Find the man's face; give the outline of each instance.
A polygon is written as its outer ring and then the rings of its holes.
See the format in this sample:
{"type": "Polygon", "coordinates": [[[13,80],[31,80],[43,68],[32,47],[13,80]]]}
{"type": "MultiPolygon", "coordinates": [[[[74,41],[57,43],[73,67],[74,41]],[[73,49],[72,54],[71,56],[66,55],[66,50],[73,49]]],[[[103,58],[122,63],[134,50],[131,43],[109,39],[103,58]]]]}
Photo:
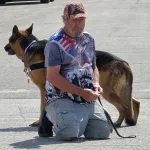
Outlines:
{"type": "Polygon", "coordinates": [[[74,19],[68,19],[64,21],[65,25],[65,26],[67,29],[70,35],[70,36],[75,37],[76,37],[80,36],[84,29],[85,25],[86,18],[82,17],[74,19]]]}

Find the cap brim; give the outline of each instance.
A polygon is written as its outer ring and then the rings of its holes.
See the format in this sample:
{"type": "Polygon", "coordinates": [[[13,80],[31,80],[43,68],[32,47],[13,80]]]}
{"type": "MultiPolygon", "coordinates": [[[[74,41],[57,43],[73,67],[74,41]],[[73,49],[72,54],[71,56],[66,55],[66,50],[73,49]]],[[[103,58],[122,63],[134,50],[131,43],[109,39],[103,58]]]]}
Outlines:
{"type": "Polygon", "coordinates": [[[87,14],[80,13],[78,14],[74,15],[76,16],[71,17],[72,19],[83,18],[87,18],[87,14]]]}

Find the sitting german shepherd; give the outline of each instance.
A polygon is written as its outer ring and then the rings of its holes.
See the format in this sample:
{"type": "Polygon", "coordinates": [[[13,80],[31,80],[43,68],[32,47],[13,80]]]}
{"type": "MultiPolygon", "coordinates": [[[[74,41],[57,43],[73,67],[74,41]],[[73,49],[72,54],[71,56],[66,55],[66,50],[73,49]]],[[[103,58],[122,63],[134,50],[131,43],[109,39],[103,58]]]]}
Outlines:
{"type": "MultiPolygon", "coordinates": [[[[127,124],[131,126],[136,125],[139,113],[140,106],[140,102],[136,100],[136,99],[132,97],[132,87],[133,77],[131,69],[128,63],[125,61],[107,52],[101,51],[96,51],[96,55],[97,59],[96,58],[97,67],[99,71],[100,75],[100,86],[104,89],[102,94],[103,98],[115,106],[119,112],[119,116],[117,121],[115,123],[116,127],[120,127],[124,119],[127,124]]],[[[44,48],[47,42],[46,40],[39,41],[32,33],[33,27],[33,23],[28,29],[24,30],[18,30],[18,27],[15,25],[13,28],[11,37],[9,39],[9,43],[5,47],[5,51],[10,55],[15,55],[24,63],[25,71],[29,76],[33,82],[37,85],[40,90],[41,98],[41,113],[44,108],[46,104],[45,95],[46,70],[44,67],[44,59],[45,61],[44,52],[44,48]]],[[[40,116],[40,120],[41,119],[41,115],[40,116]]]]}

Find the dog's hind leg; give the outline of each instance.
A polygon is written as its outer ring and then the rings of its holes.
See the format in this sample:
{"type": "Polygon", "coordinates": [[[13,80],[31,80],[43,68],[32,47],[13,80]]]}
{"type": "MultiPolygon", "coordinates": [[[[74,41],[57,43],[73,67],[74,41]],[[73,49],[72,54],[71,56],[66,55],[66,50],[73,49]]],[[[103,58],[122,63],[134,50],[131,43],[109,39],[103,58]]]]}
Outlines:
{"type": "Polygon", "coordinates": [[[132,126],[136,125],[139,113],[140,104],[139,100],[138,102],[135,98],[132,98],[132,88],[131,86],[133,85],[127,85],[125,89],[126,93],[124,93],[121,95],[127,107],[127,110],[125,114],[126,114],[125,119],[126,124],[132,126]]]}
{"type": "Polygon", "coordinates": [[[120,79],[121,81],[120,76],[113,76],[111,75],[111,71],[108,69],[104,70],[103,72],[103,70],[99,70],[100,77],[99,81],[100,79],[100,84],[103,89],[102,97],[109,102],[114,105],[117,109],[119,113],[119,116],[116,122],[115,121],[115,126],[119,127],[124,119],[125,117],[125,115],[127,107],[124,103],[124,102],[120,97],[120,86],[121,86],[120,81],[120,79]]]}
{"type": "Polygon", "coordinates": [[[113,62],[109,65],[106,65],[103,69],[99,69],[100,79],[100,84],[103,89],[104,93],[102,95],[104,98],[105,99],[115,106],[119,112],[119,116],[116,122],[115,121],[115,125],[119,127],[123,121],[124,119],[128,120],[128,124],[131,125],[134,123],[133,114],[133,105],[131,100],[132,88],[132,82],[133,78],[132,73],[130,68],[126,63],[122,62],[113,62]]]}
{"type": "MultiPolygon", "coordinates": [[[[120,127],[125,117],[125,114],[127,110],[127,107],[124,106],[124,107],[118,103],[116,106],[117,109],[119,113],[119,116],[117,120],[114,124],[116,127],[120,127]]],[[[115,105],[115,104],[114,103],[114,105],[115,105]]]]}
{"type": "Polygon", "coordinates": [[[105,94],[102,95],[103,97],[107,99],[107,101],[108,101],[115,106],[118,111],[119,115],[119,116],[116,122],[114,122],[114,124],[116,127],[120,127],[126,115],[125,115],[127,111],[127,106],[125,105],[123,100],[119,98],[117,94],[115,93],[111,93],[110,92],[109,97],[105,97],[105,94]]]}
{"type": "Polygon", "coordinates": [[[136,125],[137,119],[135,116],[134,118],[134,114],[138,117],[138,113],[140,112],[136,112],[136,114],[135,114],[134,109],[136,110],[137,109],[138,105],[136,108],[136,105],[135,104],[139,105],[138,104],[134,102],[139,102],[134,100],[133,101],[132,94],[132,84],[133,78],[132,73],[129,67],[126,67],[126,84],[124,84],[123,91],[126,91],[122,93],[121,96],[124,101],[124,102],[127,106],[128,110],[127,108],[125,120],[126,124],[131,126],[136,125]]]}
{"type": "MultiPolygon", "coordinates": [[[[124,104],[124,105],[128,107],[126,108],[128,109],[124,110],[125,116],[125,120],[126,124],[132,126],[136,124],[137,119],[134,118],[134,107],[136,107],[134,103],[133,105],[132,93],[132,89],[133,75],[131,69],[129,65],[125,63],[123,63],[121,68],[122,68],[122,74],[120,78],[118,84],[119,82],[119,87],[118,92],[116,91],[117,94],[120,99],[124,104]]],[[[135,113],[138,114],[138,113],[139,112],[135,113]]],[[[117,89],[116,87],[115,89],[117,89]]]]}
{"type": "MultiPolygon", "coordinates": [[[[134,117],[133,106],[132,95],[132,84],[130,83],[129,82],[124,75],[122,75],[122,79],[125,78],[123,79],[125,80],[120,80],[120,92],[117,93],[119,98],[120,98],[120,101],[122,101],[123,105],[127,107],[123,110],[122,110],[124,114],[124,117],[126,124],[131,126],[135,125],[134,117]]],[[[119,107],[119,105],[117,106],[119,107]]],[[[121,108],[117,108],[119,109],[121,108]]]]}
{"type": "Polygon", "coordinates": [[[132,89],[130,89],[130,86],[127,86],[125,90],[127,92],[125,93],[124,93],[121,95],[123,100],[127,107],[127,109],[125,113],[126,115],[125,116],[125,120],[126,124],[131,126],[135,125],[134,117],[133,104],[132,98],[131,95],[132,89]]]}

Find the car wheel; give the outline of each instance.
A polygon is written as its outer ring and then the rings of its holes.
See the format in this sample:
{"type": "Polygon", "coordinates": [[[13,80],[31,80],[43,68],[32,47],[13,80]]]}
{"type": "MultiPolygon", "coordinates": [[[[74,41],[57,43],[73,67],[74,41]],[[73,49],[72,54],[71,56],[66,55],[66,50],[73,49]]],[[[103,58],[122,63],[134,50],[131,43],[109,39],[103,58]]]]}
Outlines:
{"type": "Polygon", "coordinates": [[[53,2],[55,0],[50,0],[50,2],[53,2]]]}
{"type": "Polygon", "coordinates": [[[0,4],[5,4],[6,0],[0,0],[0,4]]]}
{"type": "Polygon", "coordinates": [[[49,3],[49,0],[40,0],[41,3],[49,3]]]}

